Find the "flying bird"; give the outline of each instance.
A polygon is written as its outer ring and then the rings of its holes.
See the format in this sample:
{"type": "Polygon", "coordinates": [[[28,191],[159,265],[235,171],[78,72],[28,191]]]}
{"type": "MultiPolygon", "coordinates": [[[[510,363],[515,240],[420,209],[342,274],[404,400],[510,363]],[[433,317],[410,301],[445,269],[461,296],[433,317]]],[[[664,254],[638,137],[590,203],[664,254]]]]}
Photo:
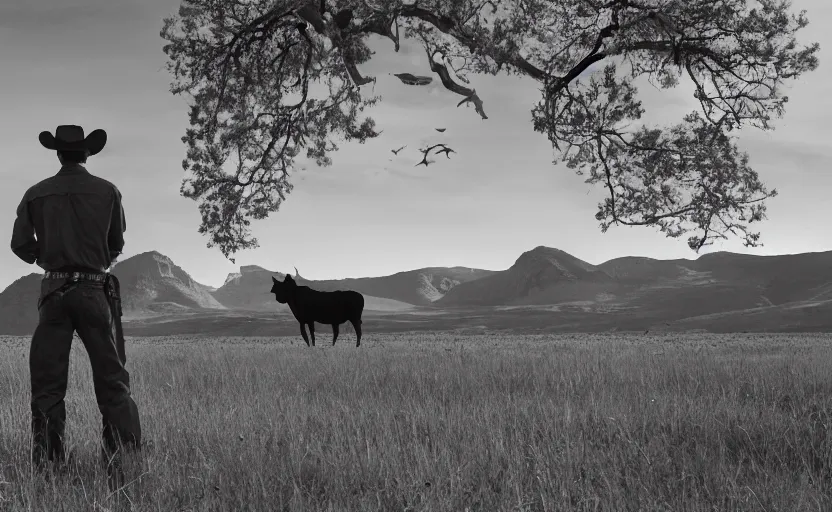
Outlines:
{"type": "Polygon", "coordinates": [[[454,152],[455,154],[455,151],[449,147],[445,146],[441,147],[443,148],[437,150],[434,154],[444,153],[446,154],[446,158],[450,159],[449,154],[449,153],[454,152]]]}
{"type": "Polygon", "coordinates": [[[439,143],[420,150],[423,154],[423,159],[418,163],[414,166],[424,165],[427,167],[431,163],[435,161],[426,159],[432,150],[438,148],[443,148],[438,150],[437,150],[435,154],[442,152],[444,152],[449,159],[449,152],[456,152],[444,144],[439,143]]]}
{"type": "Polygon", "coordinates": [[[445,132],[446,128],[435,128],[436,131],[441,132],[445,132]]]}
{"type": "Polygon", "coordinates": [[[392,149],[391,152],[396,155],[402,150],[406,147],[406,145],[396,149],[392,149]]]}
{"type": "Polygon", "coordinates": [[[400,79],[400,81],[408,85],[418,85],[422,86],[430,84],[433,80],[433,77],[423,76],[417,76],[410,73],[398,73],[393,75],[400,79]]]}
{"type": "Polygon", "coordinates": [[[427,167],[430,163],[434,163],[436,161],[432,160],[427,160],[427,153],[425,153],[422,160],[414,166],[424,165],[427,167]]]}

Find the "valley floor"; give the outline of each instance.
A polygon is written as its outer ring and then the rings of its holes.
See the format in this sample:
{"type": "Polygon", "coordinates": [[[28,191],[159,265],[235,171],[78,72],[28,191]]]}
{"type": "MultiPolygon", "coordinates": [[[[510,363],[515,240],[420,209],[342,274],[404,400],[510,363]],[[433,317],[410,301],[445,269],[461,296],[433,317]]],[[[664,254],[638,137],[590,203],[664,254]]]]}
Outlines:
{"type": "MultiPolygon", "coordinates": [[[[130,467],[133,510],[299,510],[423,510],[437,511],[490,510],[832,510],[832,337],[827,335],[599,334],[561,335],[472,335],[420,332],[368,335],[357,350],[351,332],[333,348],[327,340],[311,350],[296,336],[285,338],[160,337],[128,339],[128,363],[146,437],[153,445],[130,467]]],[[[100,422],[93,395],[89,364],[79,342],[73,349],[68,401],[68,438],[75,462],[70,475],[48,482],[29,473],[28,338],[0,337],[0,510],[102,510],[114,507],[96,458],[100,422]]]]}

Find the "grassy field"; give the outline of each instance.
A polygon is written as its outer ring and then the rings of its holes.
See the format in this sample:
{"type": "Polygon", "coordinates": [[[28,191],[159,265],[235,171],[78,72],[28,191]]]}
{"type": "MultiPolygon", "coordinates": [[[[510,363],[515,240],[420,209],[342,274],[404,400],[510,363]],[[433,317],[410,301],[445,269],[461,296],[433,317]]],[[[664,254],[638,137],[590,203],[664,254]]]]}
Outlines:
{"type": "MultiPolygon", "coordinates": [[[[832,337],[821,335],[626,335],[468,336],[434,333],[369,335],[357,350],[351,335],[332,348],[327,341],[310,350],[297,338],[138,338],[129,340],[128,363],[147,438],[154,443],[129,470],[129,492],[134,510],[461,511],[651,510],[696,511],[701,510],[832,511],[832,337]]],[[[101,421],[93,397],[89,366],[80,342],[74,347],[67,403],[69,445],[76,461],[69,475],[49,480],[31,475],[28,460],[29,428],[27,338],[0,338],[0,510],[82,511],[114,509],[96,453],[101,421]]]]}

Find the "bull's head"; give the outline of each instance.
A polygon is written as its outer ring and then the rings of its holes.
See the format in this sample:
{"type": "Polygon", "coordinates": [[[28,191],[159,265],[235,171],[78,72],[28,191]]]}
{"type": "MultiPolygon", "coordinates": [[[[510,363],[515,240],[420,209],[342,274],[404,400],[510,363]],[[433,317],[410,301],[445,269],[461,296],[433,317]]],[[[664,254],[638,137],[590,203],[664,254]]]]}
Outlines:
{"type": "Polygon", "coordinates": [[[282,304],[286,304],[288,301],[294,294],[297,285],[293,278],[288,274],[286,274],[282,282],[278,281],[272,276],[273,285],[270,292],[274,294],[277,301],[282,304]]]}

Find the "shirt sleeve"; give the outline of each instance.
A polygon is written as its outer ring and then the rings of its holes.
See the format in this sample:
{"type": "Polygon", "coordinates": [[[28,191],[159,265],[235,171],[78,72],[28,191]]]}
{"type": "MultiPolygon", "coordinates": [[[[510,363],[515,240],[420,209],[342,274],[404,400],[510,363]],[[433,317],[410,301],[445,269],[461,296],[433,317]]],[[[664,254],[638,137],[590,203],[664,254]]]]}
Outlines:
{"type": "Polygon", "coordinates": [[[111,259],[115,259],[118,255],[122,253],[124,245],[124,239],[123,234],[126,230],[126,222],[125,215],[122,203],[122,196],[119,190],[114,187],[114,202],[111,215],[110,229],[108,235],[108,246],[111,259]]]}
{"type": "Polygon", "coordinates": [[[17,215],[14,224],[11,242],[11,251],[27,264],[32,264],[37,261],[39,254],[39,245],[37,241],[29,207],[28,192],[17,207],[17,215]]]}

